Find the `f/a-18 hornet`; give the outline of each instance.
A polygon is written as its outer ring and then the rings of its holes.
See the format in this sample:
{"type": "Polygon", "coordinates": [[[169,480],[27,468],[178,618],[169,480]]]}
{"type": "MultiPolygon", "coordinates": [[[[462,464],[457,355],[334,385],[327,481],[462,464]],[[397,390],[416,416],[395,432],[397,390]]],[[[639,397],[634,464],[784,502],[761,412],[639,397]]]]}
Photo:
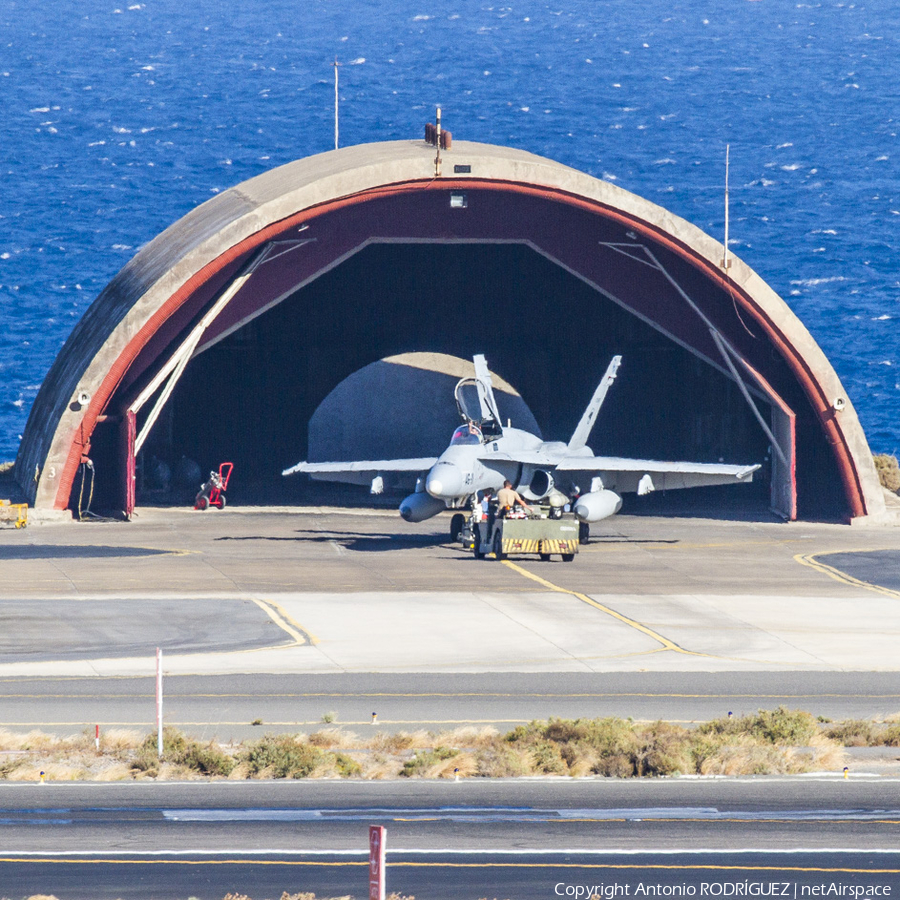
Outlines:
{"type": "MultiPolygon", "coordinates": [[[[484,355],[474,356],[475,377],[460,379],[454,393],[463,424],[454,431],[450,443],[439,457],[347,462],[301,462],[283,472],[283,476],[303,471],[318,480],[371,485],[372,494],[382,492],[384,474],[416,476],[416,490],[402,501],[398,511],[407,522],[421,522],[449,508],[464,508],[484,489],[498,490],[508,479],[526,499],[559,508],[570,502],[576,517],[583,523],[595,523],[620,511],[623,492],[645,495],[652,491],[749,482],[759,466],[658,461],[595,456],[587,443],[599,411],[621,363],[621,357],[615,355],[568,443],[545,441],[527,431],[502,425],[492,390],[492,380],[484,355]],[[582,493],[580,485],[590,487],[582,493]]],[[[450,535],[456,540],[465,520],[462,515],[454,516],[450,535]]]]}

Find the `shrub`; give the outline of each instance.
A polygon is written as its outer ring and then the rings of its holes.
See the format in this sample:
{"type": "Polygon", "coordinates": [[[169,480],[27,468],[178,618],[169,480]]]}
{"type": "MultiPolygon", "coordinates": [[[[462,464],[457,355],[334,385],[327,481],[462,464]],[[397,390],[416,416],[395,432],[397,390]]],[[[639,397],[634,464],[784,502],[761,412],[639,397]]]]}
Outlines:
{"type": "Polygon", "coordinates": [[[563,744],[584,745],[606,753],[622,752],[632,747],[634,742],[634,726],[632,722],[617,718],[587,719],[568,720],[551,718],[547,723],[533,721],[527,725],[519,726],[506,735],[506,740],[512,743],[530,744],[545,740],[563,744]]]}
{"type": "MultiPolygon", "coordinates": [[[[180,730],[170,727],[163,727],[162,755],[164,760],[176,762],[178,757],[182,756],[188,747],[188,739],[180,730]]],[[[141,745],[140,751],[151,751],[156,755],[158,748],[158,731],[148,734],[141,745]]]]}
{"type": "Polygon", "coordinates": [[[525,774],[526,767],[520,755],[512,748],[500,746],[482,748],[476,754],[476,772],[477,776],[494,778],[509,777],[515,777],[525,774]]]}
{"type": "Polygon", "coordinates": [[[606,755],[600,756],[591,767],[591,772],[608,777],[631,777],[634,773],[634,763],[632,758],[628,754],[622,753],[613,753],[606,755]]]}
{"type": "Polygon", "coordinates": [[[882,486],[895,493],[900,491],[900,465],[897,460],[896,456],[887,454],[878,454],[873,457],[879,480],[882,486]]]}
{"type": "Polygon", "coordinates": [[[11,774],[24,765],[26,761],[23,757],[13,757],[3,760],[0,764],[0,779],[4,780],[9,778],[11,774]]]}
{"type": "Polygon", "coordinates": [[[807,712],[799,710],[789,710],[780,705],[775,711],[759,710],[751,729],[751,733],[772,744],[785,744],[797,746],[807,745],[812,737],[818,732],[817,724],[813,716],[807,712]]]}
{"type": "Polygon", "coordinates": [[[818,730],[815,718],[809,713],[798,710],[789,710],[781,706],[773,711],[761,710],[755,715],[718,719],[700,725],[697,730],[699,734],[708,735],[732,736],[749,735],[772,744],[806,745],[818,730]]]}
{"type": "Polygon", "coordinates": [[[192,742],[186,750],[179,762],[188,767],[207,776],[221,776],[226,777],[231,774],[236,764],[234,759],[212,743],[206,746],[192,742]]]}
{"type": "Polygon", "coordinates": [[[694,771],[694,761],[690,746],[690,736],[684,728],[661,720],[640,730],[636,736],[636,745],[631,752],[631,758],[633,762],[633,774],[637,776],[661,776],[694,771]]]}
{"type": "Polygon", "coordinates": [[[188,738],[177,729],[166,727],[163,731],[163,752],[162,761],[158,757],[158,731],[148,735],[141,744],[131,764],[133,769],[157,776],[160,762],[182,766],[207,776],[228,776],[235,767],[235,761],[213,742],[205,745],[188,738]]]}
{"type": "Polygon", "coordinates": [[[559,745],[552,741],[536,741],[530,748],[530,756],[533,768],[536,772],[541,774],[562,775],[568,773],[568,766],[561,753],[559,745]]]}
{"type": "Polygon", "coordinates": [[[440,746],[429,750],[418,750],[411,759],[405,762],[399,774],[405,777],[423,777],[426,771],[437,764],[450,759],[458,752],[447,747],[440,746]]]}
{"type": "Polygon", "coordinates": [[[333,753],[334,760],[334,764],[338,774],[342,777],[353,777],[362,774],[362,766],[355,760],[345,754],[333,753]]]}
{"type": "Polygon", "coordinates": [[[833,725],[825,730],[825,736],[840,743],[844,746],[868,746],[879,743],[879,734],[873,723],[863,720],[849,720],[833,725]]]}
{"type": "Polygon", "coordinates": [[[288,735],[278,736],[268,735],[248,747],[240,757],[240,762],[245,763],[251,775],[257,775],[266,770],[275,778],[301,778],[308,777],[324,759],[323,753],[317,748],[288,735]]]}

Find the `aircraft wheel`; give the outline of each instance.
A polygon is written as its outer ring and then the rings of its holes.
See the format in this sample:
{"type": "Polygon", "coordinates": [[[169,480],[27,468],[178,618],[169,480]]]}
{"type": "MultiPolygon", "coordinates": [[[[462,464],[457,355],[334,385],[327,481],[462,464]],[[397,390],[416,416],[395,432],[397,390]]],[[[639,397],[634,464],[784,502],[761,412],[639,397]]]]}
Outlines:
{"type": "Polygon", "coordinates": [[[498,532],[495,536],[493,544],[493,550],[495,559],[499,561],[507,558],[507,554],[502,552],[502,538],[501,533],[498,532]]]}
{"type": "Polygon", "coordinates": [[[457,542],[465,525],[465,517],[462,513],[457,513],[452,516],[450,527],[450,538],[451,542],[457,542]]]}
{"type": "Polygon", "coordinates": [[[590,525],[585,522],[579,522],[579,544],[588,544],[590,535],[590,525]]]}
{"type": "Polygon", "coordinates": [[[570,554],[562,554],[562,558],[563,562],[569,562],[573,561],[575,557],[574,553],[570,554]]]}
{"type": "Polygon", "coordinates": [[[551,554],[547,553],[540,553],[539,556],[542,561],[549,561],[551,558],[551,554]]]}

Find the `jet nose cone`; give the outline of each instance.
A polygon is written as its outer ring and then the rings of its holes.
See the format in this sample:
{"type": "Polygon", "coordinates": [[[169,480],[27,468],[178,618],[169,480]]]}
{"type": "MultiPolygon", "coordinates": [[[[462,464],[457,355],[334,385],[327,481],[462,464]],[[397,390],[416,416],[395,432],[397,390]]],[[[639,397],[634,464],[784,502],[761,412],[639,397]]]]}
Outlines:
{"type": "Polygon", "coordinates": [[[430,470],[426,482],[426,491],[433,497],[441,499],[452,499],[460,497],[465,493],[463,472],[453,463],[445,462],[439,462],[430,470]]]}

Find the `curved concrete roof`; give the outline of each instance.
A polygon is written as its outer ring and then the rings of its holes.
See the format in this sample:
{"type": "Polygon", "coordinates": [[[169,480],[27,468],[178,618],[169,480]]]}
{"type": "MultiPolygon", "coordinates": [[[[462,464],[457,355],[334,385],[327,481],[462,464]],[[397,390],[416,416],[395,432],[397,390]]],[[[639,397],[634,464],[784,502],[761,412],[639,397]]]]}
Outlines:
{"type": "Polygon", "coordinates": [[[443,154],[442,173],[436,177],[434,148],[421,141],[399,141],[355,146],[292,162],[241,184],[200,205],[145,246],[107,286],[74,329],[47,376],[32,410],[17,460],[16,474],[35,506],[65,508],[79,462],[99,417],[135,361],[156,339],[161,354],[166,343],[160,336],[193,294],[205,290],[210,297],[257,247],[300,228],[323,213],[406,192],[484,188],[533,196],[599,214],[629,228],[641,238],[680,257],[731,296],[746,316],[756,321],[793,372],[820,421],[835,454],[851,517],[883,513],[884,499],[858,417],[829,361],[790,308],[752,269],[735,256],[727,273],[721,268],[722,245],[696,227],[659,206],[607,182],[533,154],[504,147],[457,141],[443,154]]]}

